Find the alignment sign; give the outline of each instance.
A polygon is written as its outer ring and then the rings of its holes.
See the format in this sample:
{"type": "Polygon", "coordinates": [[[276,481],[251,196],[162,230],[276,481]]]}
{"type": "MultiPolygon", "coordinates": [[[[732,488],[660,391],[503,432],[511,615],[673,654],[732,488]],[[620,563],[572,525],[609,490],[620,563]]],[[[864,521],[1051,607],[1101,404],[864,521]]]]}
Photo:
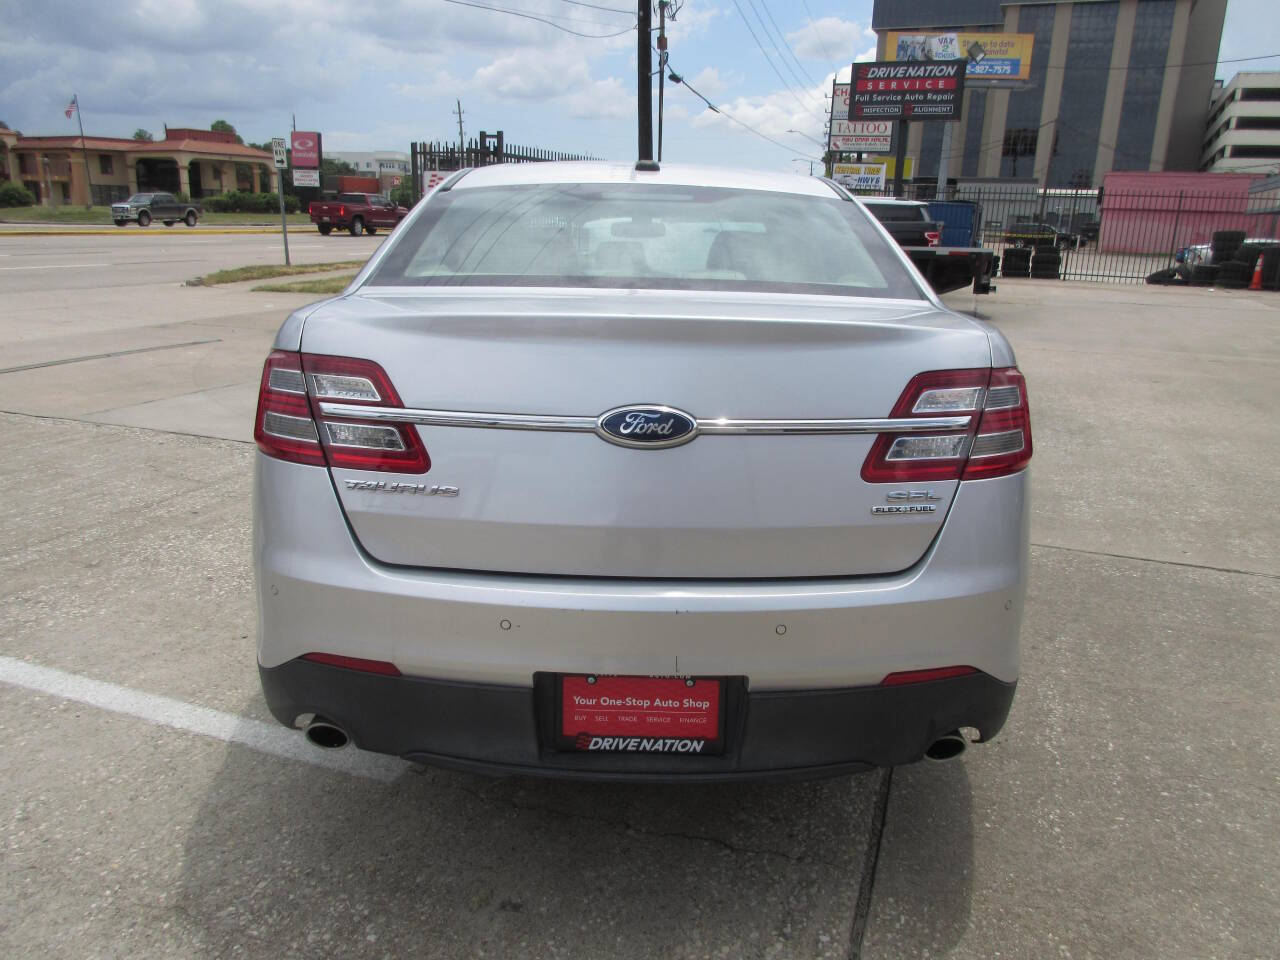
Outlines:
{"type": "Polygon", "coordinates": [[[853,64],[853,81],[850,98],[849,120],[888,118],[931,120],[953,120],[960,116],[965,74],[965,60],[899,63],[888,61],[853,64]]]}

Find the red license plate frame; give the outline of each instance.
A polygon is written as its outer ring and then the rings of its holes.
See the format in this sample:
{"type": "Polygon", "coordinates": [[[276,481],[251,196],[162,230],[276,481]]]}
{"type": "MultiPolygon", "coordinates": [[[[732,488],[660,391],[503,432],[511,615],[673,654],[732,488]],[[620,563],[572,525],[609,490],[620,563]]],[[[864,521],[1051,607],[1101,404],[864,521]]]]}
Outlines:
{"type": "Polygon", "coordinates": [[[662,754],[676,757],[718,755],[724,753],[727,712],[727,684],[722,677],[646,676],[589,674],[555,674],[554,679],[554,728],[556,749],[569,752],[662,754]]]}

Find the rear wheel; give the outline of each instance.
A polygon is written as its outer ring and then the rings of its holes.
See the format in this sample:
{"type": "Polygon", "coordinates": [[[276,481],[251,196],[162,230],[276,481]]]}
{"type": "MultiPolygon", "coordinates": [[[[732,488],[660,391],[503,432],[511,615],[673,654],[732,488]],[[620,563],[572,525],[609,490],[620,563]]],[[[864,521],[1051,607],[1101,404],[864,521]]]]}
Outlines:
{"type": "Polygon", "coordinates": [[[364,231],[364,220],[360,217],[355,217],[350,224],[349,231],[352,236],[358,236],[364,231]]]}
{"type": "Polygon", "coordinates": [[[174,225],[176,221],[172,220],[164,220],[163,222],[166,227],[170,227],[174,225]]]}
{"type": "Polygon", "coordinates": [[[197,222],[197,216],[194,210],[187,212],[184,221],[187,227],[194,228],[197,222]]]}
{"type": "Polygon", "coordinates": [[[138,216],[138,223],[140,227],[146,227],[150,225],[152,218],[148,211],[141,211],[138,216]]]}
{"type": "Polygon", "coordinates": [[[330,235],[332,228],[332,224],[322,224],[317,224],[317,229],[321,235],[326,236],[330,235]]]}

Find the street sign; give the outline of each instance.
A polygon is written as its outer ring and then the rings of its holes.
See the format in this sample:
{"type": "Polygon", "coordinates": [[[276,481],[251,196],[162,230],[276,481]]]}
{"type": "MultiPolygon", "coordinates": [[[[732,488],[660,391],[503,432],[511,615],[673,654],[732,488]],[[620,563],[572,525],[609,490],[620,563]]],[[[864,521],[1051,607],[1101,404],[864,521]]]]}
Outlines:
{"type": "Polygon", "coordinates": [[[291,137],[292,161],[294,168],[317,169],[321,167],[321,137],[318,132],[304,131],[292,131],[291,137]]]}
{"type": "Polygon", "coordinates": [[[306,169],[294,169],[293,174],[293,185],[296,187],[320,187],[320,171],[316,169],[304,170],[306,169]]]}
{"type": "Polygon", "coordinates": [[[833,179],[850,189],[857,190],[884,190],[886,181],[886,163],[835,163],[833,167],[833,179]]]}
{"type": "Polygon", "coordinates": [[[889,119],[916,120],[955,120],[960,116],[965,75],[965,60],[899,63],[890,61],[853,64],[853,77],[848,120],[889,119]]]}
{"type": "Polygon", "coordinates": [[[275,166],[279,169],[284,169],[287,165],[287,148],[285,138],[272,138],[272,147],[275,166]]]}
{"type": "Polygon", "coordinates": [[[856,120],[842,119],[848,116],[849,106],[849,84],[834,84],[833,109],[829,136],[828,149],[837,152],[880,153],[894,153],[896,149],[895,135],[896,125],[892,120],[856,120]]]}

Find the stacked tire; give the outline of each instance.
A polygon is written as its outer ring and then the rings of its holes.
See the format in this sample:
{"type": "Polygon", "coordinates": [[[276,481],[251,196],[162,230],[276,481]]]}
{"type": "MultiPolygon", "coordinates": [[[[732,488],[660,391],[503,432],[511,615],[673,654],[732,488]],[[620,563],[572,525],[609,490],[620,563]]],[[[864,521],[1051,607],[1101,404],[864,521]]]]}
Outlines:
{"type": "Polygon", "coordinates": [[[1233,259],[1244,241],[1246,236],[1244,231],[1218,231],[1213,233],[1211,243],[1212,257],[1211,264],[1220,264],[1233,259]]]}
{"type": "MultiPolygon", "coordinates": [[[[1248,286],[1252,278],[1254,267],[1252,262],[1247,263],[1239,259],[1232,259],[1223,262],[1217,266],[1216,286],[1228,289],[1242,289],[1248,286]]],[[[1256,260],[1256,256],[1251,259],[1256,260]]]]}
{"type": "Polygon", "coordinates": [[[1191,269],[1190,284],[1197,286],[1213,286],[1217,281],[1220,269],[1219,265],[1198,264],[1191,269]]]}
{"type": "Polygon", "coordinates": [[[1009,247],[1004,250],[1001,260],[1001,275],[1005,277],[1016,277],[1025,278],[1029,276],[1031,271],[1031,249],[1022,247],[1009,247]]]}
{"type": "Polygon", "coordinates": [[[1030,264],[1030,276],[1035,279],[1061,279],[1061,253],[1056,246],[1042,246],[1036,248],[1030,264]]]}

